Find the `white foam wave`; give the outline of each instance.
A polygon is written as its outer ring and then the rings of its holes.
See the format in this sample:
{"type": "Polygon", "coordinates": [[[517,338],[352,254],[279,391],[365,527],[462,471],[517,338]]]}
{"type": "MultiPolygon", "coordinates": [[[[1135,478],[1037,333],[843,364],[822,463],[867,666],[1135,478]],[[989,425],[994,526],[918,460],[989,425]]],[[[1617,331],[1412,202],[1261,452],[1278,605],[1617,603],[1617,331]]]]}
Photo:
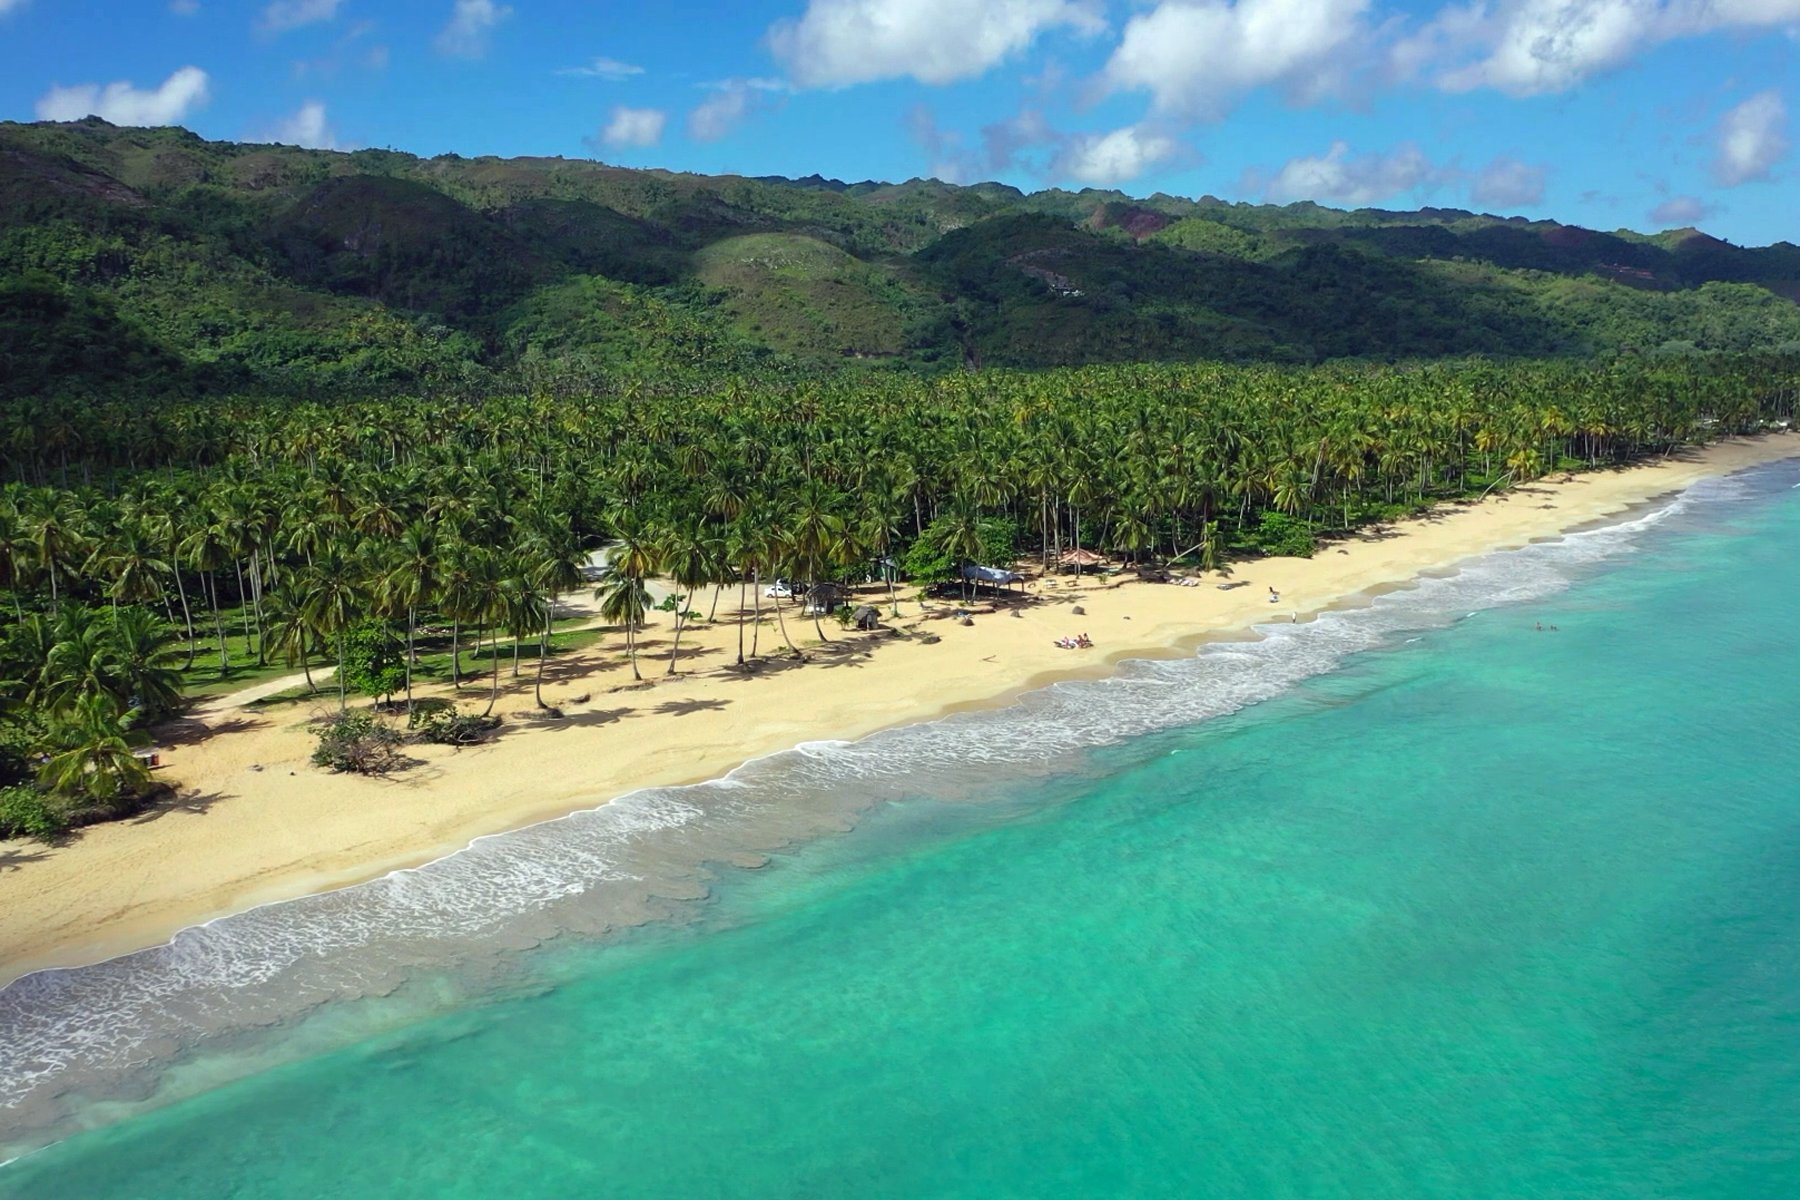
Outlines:
{"type": "Polygon", "coordinates": [[[101,1088],[211,1034],[271,1023],[337,998],[382,993],[413,972],[529,944],[560,929],[599,930],[656,915],[654,897],[700,895],[705,863],[848,825],[857,811],[891,798],[965,795],[974,780],[1012,779],[1053,769],[1059,756],[1238,711],[1339,666],[1349,657],[1496,606],[1528,602],[1563,590],[1585,567],[1632,551],[1643,533],[1697,504],[1734,498],[1730,487],[1713,482],[1631,520],[1476,560],[1356,608],[1322,613],[1309,623],[1260,625],[1258,641],[1214,643],[1190,659],[1127,662],[1106,679],[1052,684],[998,711],[959,714],[852,742],[818,741],[747,763],[709,784],[639,791],[600,807],[513,832],[481,838],[451,856],[341,891],[261,907],[182,931],[166,945],[87,968],[38,972],[0,990],[0,1119],[42,1124],[60,1092],[101,1088]]]}

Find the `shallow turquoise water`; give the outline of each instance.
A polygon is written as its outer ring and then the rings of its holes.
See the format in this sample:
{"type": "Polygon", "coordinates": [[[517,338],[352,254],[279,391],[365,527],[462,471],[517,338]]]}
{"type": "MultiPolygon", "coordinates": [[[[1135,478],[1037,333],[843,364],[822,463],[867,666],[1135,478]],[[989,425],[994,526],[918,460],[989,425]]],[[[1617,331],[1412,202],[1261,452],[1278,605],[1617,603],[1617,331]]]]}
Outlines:
{"type": "Polygon", "coordinates": [[[60,1144],[0,1171],[0,1196],[163,1197],[1009,1197],[1016,1196],[1773,1198],[1800,1194],[1800,632],[1800,495],[1781,486],[1649,537],[1642,551],[1548,600],[1480,612],[1233,716],[1091,752],[1076,769],[975,802],[887,804],[849,837],[819,841],[724,883],[701,923],[642,931],[619,945],[555,945],[532,964],[540,985],[277,1069],[60,1144]]]}

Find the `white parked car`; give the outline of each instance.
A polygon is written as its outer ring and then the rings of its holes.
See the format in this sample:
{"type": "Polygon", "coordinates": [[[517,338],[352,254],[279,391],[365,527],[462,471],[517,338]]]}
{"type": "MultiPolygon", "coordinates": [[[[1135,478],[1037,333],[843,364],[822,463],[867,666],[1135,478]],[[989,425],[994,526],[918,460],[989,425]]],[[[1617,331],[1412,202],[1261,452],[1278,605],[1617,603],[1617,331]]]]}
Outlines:
{"type": "Polygon", "coordinates": [[[764,588],[764,596],[768,598],[781,599],[788,599],[794,597],[794,592],[785,580],[777,580],[764,588]]]}

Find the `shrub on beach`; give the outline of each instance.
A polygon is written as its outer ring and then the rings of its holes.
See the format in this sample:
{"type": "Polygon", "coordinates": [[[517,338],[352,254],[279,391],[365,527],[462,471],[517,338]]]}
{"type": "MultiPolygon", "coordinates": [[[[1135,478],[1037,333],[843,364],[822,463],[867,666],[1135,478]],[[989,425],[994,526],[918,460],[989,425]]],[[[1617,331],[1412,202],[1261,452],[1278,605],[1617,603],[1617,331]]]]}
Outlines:
{"type": "Polygon", "coordinates": [[[1282,512],[1266,511],[1261,514],[1256,529],[1247,531],[1246,544],[1267,555],[1309,558],[1313,556],[1316,546],[1313,530],[1307,522],[1282,512]]]}
{"type": "Polygon", "coordinates": [[[375,775],[385,774],[397,768],[403,760],[398,748],[402,740],[400,732],[367,713],[345,713],[331,718],[320,728],[318,745],[312,756],[312,763],[336,772],[375,775]]]}
{"type": "Polygon", "coordinates": [[[414,738],[418,741],[427,743],[459,746],[476,744],[483,740],[486,734],[500,725],[500,717],[460,712],[452,705],[441,705],[427,710],[420,707],[409,722],[415,731],[414,738]]]}
{"type": "Polygon", "coordinates": [[[38,789],[27,786],[14,786],[0,790],[0,838],[31,838],[47,842],[53,841],[66,831],[68,826],[67,814],[54,799],[38,789]]]}

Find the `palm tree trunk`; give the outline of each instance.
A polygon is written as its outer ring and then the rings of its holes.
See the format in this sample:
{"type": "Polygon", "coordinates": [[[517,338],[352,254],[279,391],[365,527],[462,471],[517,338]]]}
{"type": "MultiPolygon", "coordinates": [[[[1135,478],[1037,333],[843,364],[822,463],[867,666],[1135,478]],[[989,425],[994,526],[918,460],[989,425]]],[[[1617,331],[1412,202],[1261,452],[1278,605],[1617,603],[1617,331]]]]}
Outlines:
{"type": "Polygon", "coordinates": [[[254,651],[249,612],[246,603],[247,594],[244,584],[242,563],[234,559],[233,564],[237,585],[237,592],[240,605],[240,616],[245,642],[245,654],[249,657],[254,651]]]}
{"type": "Polygon", "coordinates": [[[490,632],[490,642],[493,660],[492,680],[489,699],[483,717],[490,716],[499,694],[500,662],[498,651],[498,631],[497,627],[490,632]]]}
{"type": "Polygon", "coordinates": [[[340,629],[338,633],[337,678],[339,684],[340,704],[340,715],[344,714],[347,709],[347,697],[345,677],[346,647],[346,631],[340,629]]]}
{"type": "Polygon", "coordinates": [[[777,596],[774,606],[783,639],[792,654],[797,656],[799,652],[793,643],[785,626],[785,620],[779,596],[777,596]]]}
{"type": "Polygon", "coordinates": [[[212,611],[215,621],[215,629],[219,646],[220,662],[220,675],[222,679],[229,672],[229,661],[228,644],[223,625],[223,621],[217,594],[216,573],[208,572],[205,578],[209,586],[212,611]]]}
{"type": "Polygon", "coordinates": [[[409,606],[407,613],[407,649],[405,669],[406,706],[409,719],[412,717],[414,709],[413,688],[413,668],[415,657],[416,608],[409,606]]]}
{"type": "Polygon", "coordinates": [[[546,614],[542,637],[540,643],[540,654],[536,672],[535,695],[537,706],[541,708],[545,707],[542,697],[542,686],[545,663],[548,656],[552,620],[554,609],[554,598],[546,603],[546,614]]]}
{"type": "Polygon", "coordinates": [[[452,656],[451,663],[453,688],[457,690],[461,689],[460,670],[460,618],[453,619],[452,656]]]}
{"type": "Polygon", "coordinates": [[[740,579],[740,606],[737,623],[737,665],[741,667],[745,662],[744,645],[744,631],[743,610],[745,606],[743,602],[747,579],[740,579]]]}
{"type": "Polygon", "coordinates": [[[628,618],[626,625],[626,635],[628,650],[628,654],[634,677],[634,681],[641,681],[642,677],[639,671],[636,644],[636,623],[628,618]]]}
{"type": "Polygon", "coordinates": [[[684,614],[678,610],[675,615],[675,628],[671,655],[666,674],[671,677],[675,675],[679,649],[679,644],[684,627],[684,614]]]}
{"type": "Polygon", "coordinates": [[[760,570],[752,571],[752,579],[751,584],[752,590],[753,614],[751,656],[755,657],[758,652],[760,633],[760,600],[762,596],[762,590],[760,584],[760,570]]]}
{"type": "Polygon", "coordinates": [[[262,587],[260,551],[253,551],[251,562],[251,577],[253,612],[255,622],[257,639],[257,663],[259,667],[267,665],[266,649],[264,634],[264,618],[262,606],[262,587]]]}

